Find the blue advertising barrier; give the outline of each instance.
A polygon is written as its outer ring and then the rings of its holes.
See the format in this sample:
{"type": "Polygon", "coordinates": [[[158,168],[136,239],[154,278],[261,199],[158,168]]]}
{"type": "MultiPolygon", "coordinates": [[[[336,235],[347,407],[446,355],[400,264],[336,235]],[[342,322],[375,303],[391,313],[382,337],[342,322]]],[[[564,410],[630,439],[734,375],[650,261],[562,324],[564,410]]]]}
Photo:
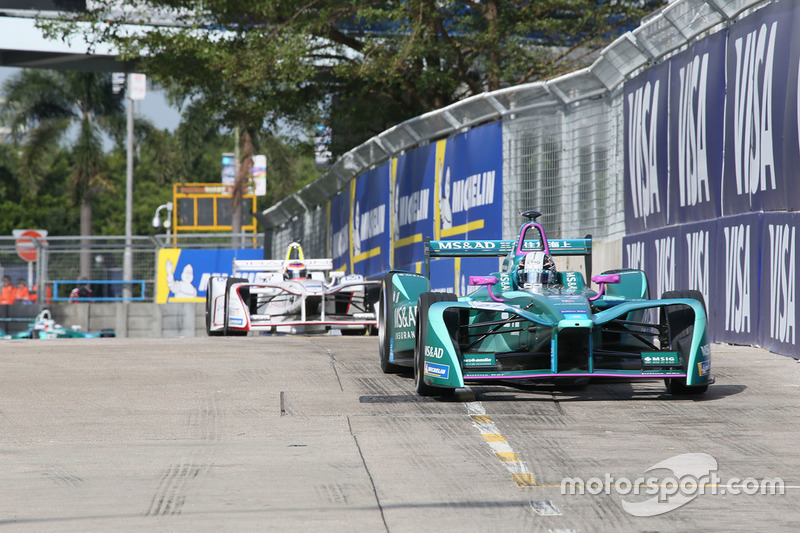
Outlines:
{"type": "Polygon", "coordinates": [[[800,42],[795,28],[800,29],[800,3],[778,2],[760,8],[724,30],[703,39],[658,66],[649,69],[625,84],[625,185],[626,235],[623,241],[623,264],[647,271],[653,297],[672,289],[696,289],[702,291],[708,305],[711,334],[716,341],[759,345],[780,353],[796,355],[796,322],[798,298],[796,280],[796,229],[800,219],[800,190],[796,183],[800,162],[800,42]],[[667,96],[661,93],[665,77],[669,80],[667,96]],[[661,155],[669,150],[668,166],[661,155]]]}
{"type": "Polygon", "coordinates": [[[781,353],[793,353],[796,330],[796,305],[798,298],[796,282],[796,227],[800,222],[800,213],[762,213],[758,212],[721,218],[717,220],[674,226],[626,237],[623,241],[623,266],[645,270],[651,290],[650,297],[658,298],[667,290],[692,289],[702,292],[708,309],[710,332],[714,341],[759,345],[781,353]]]}
{"type": "Polygon", "coordinates": [[[432,236],[435,212],[438,202],[434,193],[436,166],[436,144],[429,144],[410,151],[393,160],[394,165],[391,177],[392,204],[392,242],[391,255],[393,268],[413,271],[417,271],[424,259],[423,241],[425,236],[432,236]]]}
{"type": "Polygon", "coordinates": [[[626,232],[635,233],[665,226],[667,222],[666,210],[668,171],[668,133],[669,63],[663,63],[647,70],[626,84],[624,88],[624,171],[626,232]]]}
{"type": "Polygon", "coordinates": [[[760,274],[759,285],[761,289],[758,306],[759,326],[759,345],[776,352],[797,355],[797,308],[798,298],[796,250],[797,246],[797,228],[800,223],[800,213],[766,213],[764,217],[760,235],[758,237],[760,244],[760,274]]]}
{"type": "Polygon", "coordinates": [[[331,200],[329,204],[329,225],[331,233],[331,246],[330,255],[333,261],[334,270],[338,270],[351,275],[350,262],[350,192],[351,191],[347,190],[340,193],[331,200]]]}
{"type": "Polygon", "coordinates": [[[725,100],[725,64],[727,31],[722,31],[692,45],[670,61],[669,118],[669,162],[668,183],[669,197],[667,214],[669,224],[692,222],[719,217],[719,203],[723,162],[723,137],[719,133],[724,122],[725,100]]]}
{"type": "Polygon", "coordinates": [[[156,291],[156,303],[181,302],[204,302],[209,277],[216,274],[231,274],[233,259],[246,260],[264,259],[264,253],[262,249],[192,249],[166,248],[159,250],[157,260],[156,291]]]}
{"type": "MultiPolygon", "coordinates": [[[[349,189],[333,198],[328,206],[334,269],[375,277],[391,269],[421,272],[424,259],[424,239],[502,239],[502,124],[495,122],[466,132],[451,138],[419,147],[351,180],[349,189]]],[[[461,260],[445,259],[438,263],[432,277],[432,288],[464,294],[468,275],[495,271],[499,265],[496,259],[470,258],[461,260]]]]}
{"type": "Polygon", "coordinates": [[[350,262],[352,266],[352,273],[368,276],[378,272],[389,271],[390,228],[389,219],[389,162],[351,180],[350,195],[351,230],[350,249],[350,262]]]}

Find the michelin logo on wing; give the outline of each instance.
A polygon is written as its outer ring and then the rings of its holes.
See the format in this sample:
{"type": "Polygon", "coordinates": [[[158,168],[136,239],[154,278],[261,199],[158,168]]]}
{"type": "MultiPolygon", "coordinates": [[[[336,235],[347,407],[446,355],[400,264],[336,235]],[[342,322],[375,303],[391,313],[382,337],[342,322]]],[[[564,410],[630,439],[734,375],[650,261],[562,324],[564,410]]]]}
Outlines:
{"type": "Polygon", "coordinates": [[[449,376],[449,365],[444,365],[435,363],[425,362],[424,373],[427,375],[444,379],[447,379],[449,376]]]}

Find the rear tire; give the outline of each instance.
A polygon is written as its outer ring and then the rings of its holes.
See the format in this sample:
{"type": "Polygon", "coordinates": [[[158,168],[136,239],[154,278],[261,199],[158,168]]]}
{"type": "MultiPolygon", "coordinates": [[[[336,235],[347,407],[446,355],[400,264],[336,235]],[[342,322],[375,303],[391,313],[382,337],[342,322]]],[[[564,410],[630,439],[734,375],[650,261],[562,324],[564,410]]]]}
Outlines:
{"type": "Polygon", "coordinates": [[[453,294],[449,293],[431,292],[425,292],[420,295],[418,301],[416,328],[416,335],[414,353],[414,369],[415,389],[420,396],[450,396],[455,392],[455,388],[434,386],[424,383],[424,347],[426,343],[428,316],[429,309],[432,304],[438,302],[457,301],[457,297],[453,294]]]}
{"type": "Polygon", "coordinates": [[[401,371],[401,367],[390,362],[389,359],[391,347],[391,333],[390,329],[391,319],[391,303],[393,299],[392,273],[389,273],[384,276],[381,286],[381,291],[378,303],[378,325],[380,368],[385,374],[397,373],[401,371]]]}
{"type": "MultiPolygon", "coordinates": [[[[669,326],[670,349],[679,352],[682,356],[684,363],[684,371],[688,373],[689,352],[694,331],[694,313],[692,309],[686,306],[668,306],[661,309],[661,323],[669,326]]],[[[697,395],[705,393],[708,388],[708,384],[690,386],[686,384],[688,378],[666,378],[665,383],[668,393],[675,395],[697,395]]],[[[678,290],[664,292],[661,299],[693,299],[702,303],[704,312],[706,308],[702,292],[695,290],[678,290]]]]}

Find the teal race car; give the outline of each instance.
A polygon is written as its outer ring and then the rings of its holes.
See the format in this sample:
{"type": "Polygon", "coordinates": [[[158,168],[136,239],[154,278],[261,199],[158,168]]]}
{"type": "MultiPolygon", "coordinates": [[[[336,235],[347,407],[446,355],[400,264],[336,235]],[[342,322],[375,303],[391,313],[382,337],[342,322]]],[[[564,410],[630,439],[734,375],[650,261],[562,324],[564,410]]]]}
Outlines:
{"type": "Polygon", "coordinates": [[[648,299],[648,283],[644,271],[631,269],[612,270],[591,278],[599,286],[596,292],[587,285],[581,271],[557,271],[553,257],[569,255],[584,256],[587,276],[591,276],[591,238],[548,240],[543,227],[535,220],[541,213],[528,210],[517,241],[495,240],[425,241],[425,274],[391,270],[383,277],[378,312],[380,367],[386,374],[413,367],[415,389],[422,396],[445,396],[468,383],[524,381],[581,384],[595,378],[663,380],[671,394],[703,394],[712,383],[706,309],[701,292],[692,290],[668,291],[658,300],[648,299]],[[442,257],[498,257],[499,271],[486,276],[470,276],[469,283],[476,290],[459,299],[453,293],[431,292],[430,269],[442,257]]]}
{"type": "Polygon", "coordinates": [[[115,331],[111,329],[105,329],[95,332],[91,332],[85,331],[76,326],[67,328],[57,323],[52,317],[49,309],[44,308],[28,326],[27,328],[22,331],[12,334],[7,334],[0,328],[0,339],[50,339],[73,338],[99,338],[116,337],[115,331]]]}

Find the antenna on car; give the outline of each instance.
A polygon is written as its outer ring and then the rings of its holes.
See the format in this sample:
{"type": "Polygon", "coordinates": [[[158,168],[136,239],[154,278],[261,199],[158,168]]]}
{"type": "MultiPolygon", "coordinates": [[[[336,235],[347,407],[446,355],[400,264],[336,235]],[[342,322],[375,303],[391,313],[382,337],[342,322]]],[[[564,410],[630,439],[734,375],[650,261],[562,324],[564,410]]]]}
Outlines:
{"type": "Polygon", "coordinates": [[[521,215],[529,220],[531,220],[535,221],[538,217],[542,215],[541,212],[534,210],[527,210],[529,211],[522,212],[521,215]]]}

